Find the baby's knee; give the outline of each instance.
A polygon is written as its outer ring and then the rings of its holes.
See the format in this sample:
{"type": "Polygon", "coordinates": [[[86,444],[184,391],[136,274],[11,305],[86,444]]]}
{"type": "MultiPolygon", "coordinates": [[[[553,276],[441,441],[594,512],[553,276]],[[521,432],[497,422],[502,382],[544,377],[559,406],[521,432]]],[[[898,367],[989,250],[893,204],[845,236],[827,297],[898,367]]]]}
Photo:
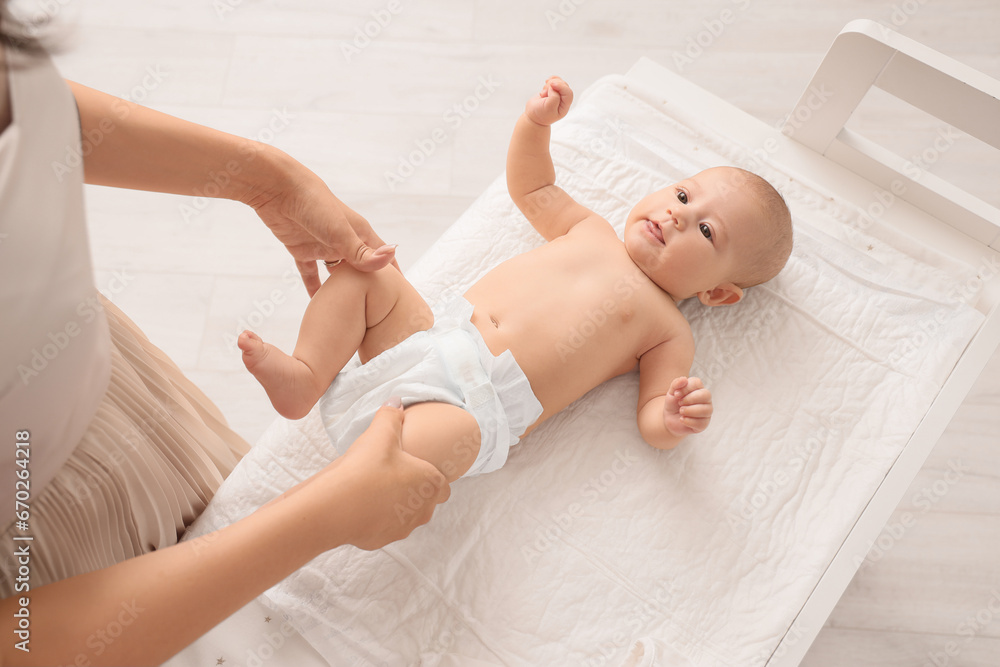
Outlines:
{"type": "Polygon", "coordinates": [[[433,325],[433,313],[415,288],[394,267],[390,266],[368,274],[357,272],[351,279],[364,282],[364,311],[367,330],[361,347],[362,359],[370,358],[395,345],[416,332],[428,329],[433,325]]]}
{"type": "Polygon", "coordinates": [[[328,290],[347,291],[364,295],[369,304],[385,304],[394,302],[400,291],[400,284],[403,279],[399,271],[390,265],[374,271],[363,271],[344,263],[337,266],[323,285],[328,290]]]}

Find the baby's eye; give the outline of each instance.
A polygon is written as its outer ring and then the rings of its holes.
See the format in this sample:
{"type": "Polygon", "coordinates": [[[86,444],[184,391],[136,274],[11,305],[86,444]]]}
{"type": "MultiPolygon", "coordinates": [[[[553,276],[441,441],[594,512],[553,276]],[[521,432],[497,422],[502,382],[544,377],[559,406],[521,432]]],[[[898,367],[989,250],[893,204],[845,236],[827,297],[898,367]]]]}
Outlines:
{"type": "Polygon", "coordinates": [[[707,239],[712,240],[712,234],[711,229],[708,225],[704,223],[700,223],[699,228],[701,232],[707,239]]]}
{"type": "Polygon", "coordinates": [[[680,189],[677,193],[677,199],[683,204],[688,204],[688,198],[687,193],[680,189]]]}

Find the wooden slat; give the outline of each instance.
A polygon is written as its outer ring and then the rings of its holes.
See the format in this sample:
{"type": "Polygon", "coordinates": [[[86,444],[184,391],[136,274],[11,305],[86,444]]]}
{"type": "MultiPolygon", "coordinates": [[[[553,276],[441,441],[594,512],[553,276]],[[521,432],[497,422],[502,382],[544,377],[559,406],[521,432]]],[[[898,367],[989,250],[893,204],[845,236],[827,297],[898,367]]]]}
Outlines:
{"type": "Polygon", "coordinates": [[[945,122],[1000,150],[1000,83],[951,59],[936,58],[939,66],[954,72],[949,74],[898,50],[880,74],[874,85],[945,122]]]}
{"type": "Polygon", "coordinates": [[[874,85],[994,147],[1000,147],[1000,82],[870,20],[858,20],[850,22],[837,38],[783,126],[782,132],[837,163],[845,166],[887,189],[894,183],[899,183],[898,196],[975,239],[1000,250],[1000,210],[958,187],[921,170],[912,170],[905,160],[844,129],[844,125],[869,89],[874,85]]]}

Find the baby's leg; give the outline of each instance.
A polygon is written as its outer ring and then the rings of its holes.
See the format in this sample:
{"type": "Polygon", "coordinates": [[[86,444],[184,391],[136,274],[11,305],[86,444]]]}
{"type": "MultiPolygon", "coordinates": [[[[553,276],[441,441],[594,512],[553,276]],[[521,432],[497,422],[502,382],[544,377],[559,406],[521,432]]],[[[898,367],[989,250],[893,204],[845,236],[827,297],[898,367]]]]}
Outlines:
{"type": "Polygon", "coordinates": [[[433,316],[428,306],[397,269],[390,265],[376,272],[363,272],[343,263],[331,275],[312,298],[304,314],[295,350],[290,357],[250,332],[244,332],[238,340],[246,367],[262,385],[276,410],[286,418],[297,419],[305,416],[357,350],[364,362],[416,332],[429,328],[433,323],[433,316]]]}
{"type": "Polygon", "coordinates": [[[480,449],[481,436],[478,424],[471,414],[460,407],[438,402],[425,402],[408,406],[405,411],[402,434],[402,448],[408,453],[434,464],[451,483],[467,472],[475,461],[480,449]]]}

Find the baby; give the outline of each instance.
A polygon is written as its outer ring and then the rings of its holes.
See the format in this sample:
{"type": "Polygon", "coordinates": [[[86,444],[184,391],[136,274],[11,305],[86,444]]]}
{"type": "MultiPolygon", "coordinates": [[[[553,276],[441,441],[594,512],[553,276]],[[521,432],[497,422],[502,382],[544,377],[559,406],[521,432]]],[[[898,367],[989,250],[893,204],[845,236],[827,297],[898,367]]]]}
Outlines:
{"type": "Polygon", "coordinates": [[[508,190],[514,202],[548,243],[497,265],[460,297],[433,311],[394,266],[368,274],[341,263],[308,304],[292,357],[247,331],[238,338],[245,365],[260,382],[280,415],[295,419],[303,417],[328,390],[333,412],[351,411],[350,403],[367,400],[372,412],[387,396],[401,396],[406,410],[402,436],[403,449],[436,465],[449,480],[500,468],[510,447],[544,421],[604,381],[639,367],[638,429],[647,444],[666,450],[707,427],[713,410],[710,392],[697,377],[688,377],[695,349],[691,330],[677,303],[693,296],[709,307],[740,302],[747,287],[772,279],[783,267],[792,249],[790,215],[780,195],[762,178],[737,168],[713,167],[645,197],[629,212],[622,242],[610,224],[555,185],[555,170],[549,153],[550,125],[567,115],[573,93],[563,80],[552,76],[526,106],[511,139],[506,168],[508,190]],[[357,350],[363,366],[337,376],[357,350]],[[373,385],[385,385],[381,393],[370,391],[373,385]]]}

